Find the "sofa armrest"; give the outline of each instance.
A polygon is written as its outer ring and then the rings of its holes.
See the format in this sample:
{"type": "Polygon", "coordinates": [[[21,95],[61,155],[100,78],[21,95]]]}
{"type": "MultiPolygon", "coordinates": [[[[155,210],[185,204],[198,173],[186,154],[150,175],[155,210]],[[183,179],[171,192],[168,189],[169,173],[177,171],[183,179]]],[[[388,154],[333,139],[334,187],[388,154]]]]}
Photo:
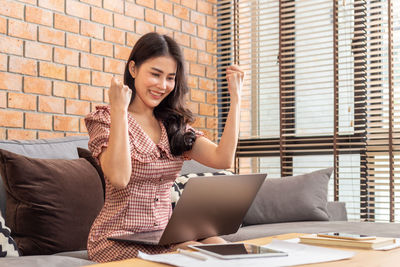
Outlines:
{"type": "Polygon", "coordinates": [[[345,204],[344,202],[328,202],[327,205],[327,209],[330,221],[347,221],[347,213],[346,209],[345,204]]]}

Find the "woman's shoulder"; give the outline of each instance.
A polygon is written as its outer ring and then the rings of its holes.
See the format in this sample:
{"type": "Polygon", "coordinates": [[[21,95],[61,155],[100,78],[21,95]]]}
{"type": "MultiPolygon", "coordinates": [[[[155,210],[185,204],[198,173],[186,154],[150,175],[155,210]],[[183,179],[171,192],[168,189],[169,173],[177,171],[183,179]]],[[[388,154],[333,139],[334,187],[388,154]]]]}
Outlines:
{"type": "Polygon", "coordinates": [[[100,106],[96,106],[94,111],[90,113],[85,117],[85,121],[93,121],[110,122],[110,106],[108,105],[98,105],[100,106]]]}

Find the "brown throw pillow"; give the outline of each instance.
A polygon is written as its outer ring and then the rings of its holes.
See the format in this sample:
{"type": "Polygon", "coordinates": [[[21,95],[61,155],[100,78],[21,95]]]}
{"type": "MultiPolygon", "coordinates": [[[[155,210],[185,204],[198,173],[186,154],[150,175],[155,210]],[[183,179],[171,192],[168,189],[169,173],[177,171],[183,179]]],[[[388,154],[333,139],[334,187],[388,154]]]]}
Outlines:
{"type": "Polygon", "coordinates": [[[79,156],[79,158],[85,158],[97,171],[102,184],[103,192],[103,196],[105,199],[105,183],[104,174],[101,168],[93,157],[91,151],[90,151],[87,149],[79,147],[77,147],[77,151],[79,156]]]}
{"type": "Polygon", "coordinates": [[[3,179],[7,194],[6,223],[11,229],[12,236],[18,245],[18,247],[23,255],[51,254],[64,251],[70,251],[86,249],[87,238],[91,226],[103,205],[103,192],[100,178],[95,168],[85,159],[75,159],[71,160],[59,159],[39,159],[27,157],[0,149],[0,172],[3,179]]]}

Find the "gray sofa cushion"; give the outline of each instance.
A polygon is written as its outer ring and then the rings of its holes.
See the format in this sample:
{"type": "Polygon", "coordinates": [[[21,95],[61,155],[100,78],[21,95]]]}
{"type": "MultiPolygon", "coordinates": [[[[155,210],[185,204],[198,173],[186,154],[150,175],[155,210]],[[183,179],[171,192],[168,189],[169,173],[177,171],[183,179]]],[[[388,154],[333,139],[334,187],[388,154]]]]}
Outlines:
{"type": "MultiPolygon", "coordinates": [[[[0,148],[11,152],[35,158],[58,159],[75,159],[79,158],[77,150],[77,147],[87,148],[89,138],[86,136],[72,136],[68,137],[53,139],[45,139],[20,141],[12,140],[0,140],[0,148]]],[[[0,210],[3,215],[5,214],[5,208],[6,196],[2,180],[0,176],[0,210]]]]}
{"type": "Polygon", "coordinates": [[[327,210],[327,198],[328,184],[333,168],[329,168],[297,176],[288,177],[277,179],[266,179],[244,219],[244,225],[297,221],[310,221],[329,220],[329,216],[327,210]]]}

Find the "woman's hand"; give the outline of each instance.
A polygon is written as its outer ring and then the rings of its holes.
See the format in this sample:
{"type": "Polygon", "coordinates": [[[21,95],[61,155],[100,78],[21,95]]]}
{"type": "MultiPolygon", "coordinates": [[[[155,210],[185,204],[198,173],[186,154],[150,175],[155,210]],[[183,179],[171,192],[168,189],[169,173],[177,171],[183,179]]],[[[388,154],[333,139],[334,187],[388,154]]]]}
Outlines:
{"type": "Polygon", "coordinates": [[[232,101],[233,100],[240,101],[240,94],[242,89],[244,77],[244,72],[240,67],[236,65],[231,65],[233,66],[229,66],[226,70],[226,78],[228,82],[228,89],[230,94],[231,100],[232,101]]]}
{"type": "Polygon", "coordinates": [[[109,97],[110,105],[113,109],[117,108],[122,110],[127,111],[131,99],[132,91],[127,85],[125,85],[114,76],[111,81],[109,92],[108,91],[109,97]]]}

